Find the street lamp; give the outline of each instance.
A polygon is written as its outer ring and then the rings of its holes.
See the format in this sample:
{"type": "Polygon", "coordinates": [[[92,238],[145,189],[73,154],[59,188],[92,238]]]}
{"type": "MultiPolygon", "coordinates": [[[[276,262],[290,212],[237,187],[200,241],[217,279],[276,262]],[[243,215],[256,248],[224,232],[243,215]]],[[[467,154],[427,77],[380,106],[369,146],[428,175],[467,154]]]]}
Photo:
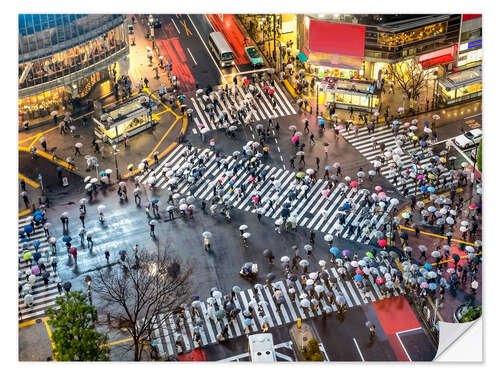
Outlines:
{"type": "Polygon", "coordinates": [[[90,275],[86,275],[85,277],[85,281],[87,285],[87,292],[90,305],[91,304],[93,303],[92,301],[91,284],[91,280],[92,280],[90,275]]]}
{"type": "Polygon", "coordinates": [[[320,84],[316,83],[316,116],[318,116],[319,106],[319,85],[320,84]]]}
{"type": "Polygon", "coordinates": [[[113,146],[113,152],[115,164],[116,174],[116,179],[119,180],[120,178],[119,174],[118,165],[117,156],[120,150],[118,149],[116,143],[113,143],[112,148],[113,146]]]}

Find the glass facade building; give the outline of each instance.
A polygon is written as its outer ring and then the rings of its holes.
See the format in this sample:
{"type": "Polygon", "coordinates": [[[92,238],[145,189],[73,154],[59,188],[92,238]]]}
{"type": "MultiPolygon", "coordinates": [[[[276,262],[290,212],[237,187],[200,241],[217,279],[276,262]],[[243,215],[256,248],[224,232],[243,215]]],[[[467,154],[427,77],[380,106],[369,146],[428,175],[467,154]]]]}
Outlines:
{"type": "Polygon", "coordinates": [[[19,14],[19,21],[18,67],[19,89],[19,113],[20,121],[33,121],[46,117],[54,110],[73,111],[76,103],[86,97],[97,83],[117,78],[128,71],[128,35],[124,23],[125,19],[124,15],[112,14],[19,14]]]}

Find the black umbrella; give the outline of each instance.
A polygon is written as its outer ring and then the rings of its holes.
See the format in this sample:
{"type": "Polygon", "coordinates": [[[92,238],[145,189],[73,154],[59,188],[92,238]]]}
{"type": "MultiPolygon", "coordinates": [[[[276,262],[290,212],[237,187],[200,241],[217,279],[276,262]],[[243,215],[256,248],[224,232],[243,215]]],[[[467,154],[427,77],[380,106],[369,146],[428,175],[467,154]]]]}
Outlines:
{"type": "Polygon", "coordinates": [[[405,232],[403,232],[400,234],[400,238],[405,239],[403,240],[408,240],[408,234],[405,232]]]}
{"type": "Polygon", "coordinates": [[[224,310],[227,312],[229,312],[235,309],[235,306],[230,302],[228,303],[224,306],[224,310]]]}
{"type": "Polygon", "coordinates": [[[266,279],[272,281],[275,279],[276,275],[273,273],[271,272],[266,275],[266,279]]]}
{"type": "Polygon", "coordinates": [[[289,280],[293,282],[297,281],[298,277],[297,279],[297,275],[293,274],[289,274],[288,277],[289,280]]]}
{"type": "Polygon", "coordinates": [[[289,209],[285,208],[281,211],[280,215],[284,217],[288,216],[290,212],[289,209]]]}
{"type": "Polygon", "coordinates": [[[253,318],[252,313],[251,315],[250,311],[246,310],[244,311],[243,312],[243,316],[246,318],[253,318]]]}
{"type": "Polygon", "coordinates": [[[271,250],[267,249],[266,248],[263,252],[263,256],[266,257],[271,257],[272,255],[272,254],[271,250]]]}
{"type": "Polygon", "coordinates": [[[322,271],[319,275],[320,278],[324,280],[328,280],[329,279],[329,275],[326,271],[322,271]]]}
{"type": "Polygon", "coordinates": [[[475,255],[472,260],[475,264],[479,264],[480,263],[480,259],[478,255],[475,255]]]}
{"type": "Polygon", "coordinates": [[[199,301],[200,299],[200,297],[198,296],[193,296],[192,299],[193,303],[195,301],[199,301]]]}
{"type": "Polygon", "coordinates": [[[64,283],[63,286],[64,290],[67,292],[69,292],[70,291],[72,286],[71,282],[68,281],[64,283]]]}
{"type": "Polygon", "coordinates": [[[47,271],[43,273],[42,277],[45,279],[49,279],[50,276],[50,272],[47,271]]]}
{"type": "Polygon", "coordinates": [[[35,262],[39,262],[37,261],[41,258],[41,254],[37,251],[38,252],[33,253],[33,257],[35,261],[35,262]]]}
{"type": "Polygon", "coordinates": [[[452,255],[453,260],[457,263],[460,261],[460,256],[458,254],[454,253],[452,255]]]}
{"type": "Polygon", "coordinates": [[[241,310],[239,308],[235,308],[230,311],[230,316],[232,317],[236,317],[241,310]]]}

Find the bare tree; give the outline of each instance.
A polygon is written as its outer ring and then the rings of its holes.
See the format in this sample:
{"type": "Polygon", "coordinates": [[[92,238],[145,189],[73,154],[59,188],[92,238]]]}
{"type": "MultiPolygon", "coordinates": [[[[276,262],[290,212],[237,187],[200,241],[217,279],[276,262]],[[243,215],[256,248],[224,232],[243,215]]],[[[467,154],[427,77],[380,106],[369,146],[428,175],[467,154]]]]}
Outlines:
{"type": "Polygon", "coordinates": [[[432,76],[428,71],[423,70],[416,59],[411,59],[398,63],[389,65],[389,73],[393,76],[395,81],[404,91],[408,99],[412,98],[415,100],[419,97],[422,90],[425,86],[427,80],[432,76]]]}
{"type": "Polygon", "coordinates": [[[179,306],[190,302],[190,277],[192,273],[192,267],[169,256],[166,251],[162,252],[158,251],[139,251],[136,257],[127,257],[122,265],[98,270],[92,286],[94,293],[98,296],[99,310],[110,314],[111,318],[107,325],[119,324],[121,328],[126,328],[132,339],[135,361],[140,361],[143,353],[144,344],[150,342],[153,330],[159,325],[165,326],[166,321],[170,319],[179,306]]]}

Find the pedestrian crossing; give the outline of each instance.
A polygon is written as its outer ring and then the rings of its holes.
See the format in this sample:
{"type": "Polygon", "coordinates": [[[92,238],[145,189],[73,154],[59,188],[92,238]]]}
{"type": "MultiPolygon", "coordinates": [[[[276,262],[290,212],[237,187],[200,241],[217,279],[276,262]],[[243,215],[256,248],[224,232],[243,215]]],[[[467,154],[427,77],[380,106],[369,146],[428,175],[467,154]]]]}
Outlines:
{"type": "MultiPolygon", "coordinates": [[[[262,332],[265,324],[270,328],[296,323],[299,318],[303,320],[322,316],[327,313],[338,312],[339,306],[336,302],[338,297],[343,296],[345,300],[345,307],[350,308],[368,304],[381,299],[399,295],[399,291],[394,288],[379,287],[373,276],[369,274],[364,276],[367,281],[364,286],[360,286],[349,276],[341,277],[335,267],[323,269],[328,275],[328,283],[325,279],[317,278],[314,286],[319,285],[325,290],[318,295],[312,286],[309,292],[305,290],[300,281],[280,280],[269,285],[255,284],[259,287],[236,291],[231,302],[238,311],[232,319],[228,313],[218,319],[215,311],[224,310],[224,305],[220,298],[212,302],[209,297],[206,302],[200,301],[199,309],[194,309],[189,306],[185,308],[184,318],[177,317],[160,314],[154,319],[154,326],[152,338],[156,344],[160,355],[165,356],[175,356],[178,352],[176,341],[181,344],[185,352],[217,342],[217,336],[221,335],[223,327],[227,325],[229,339],[262,332]],[[308,307],[303,307],[300,302],[305,292],[309,301],[316,299],[317,304],[313,304],[308,307]],[[273,294],[276,289],[281,291],[283,298],[282,303],[278,303],[273,294]],[[193,338],[197,333],[200,338],[201,346],[193,338]],[[295,294],[289,294],[289,288],[295,288],[295,294]],[[333,293],[330,299],[325,295],[327,291],[333,293]],[[246,316],[252,320],[246,321],[246,316]],[[260,306],[262,311],[258,311],[260,306]]],[[[384,259],[385,265],[389,264],[388,260],[384,259]]]]}
{"type": "MultiPolygon", "coordinates": [[[[31,306],[26,305],[24,299],[24,294],[28,292],[23,289],[19,294],[18,299],[19,309],[21,313],[18,321],[24,321],[34,319],[44,315],[47,308],[56,306],[55,300],[59,293],[57,287],[57,283],[61,281],[53,270],[51,264],[52,251],[46,237],[42,226],[37,228],[33,228],[30,241],[26,242],[28,245],[27,250],[34,254],[34,250],[33,241],[39,240],[40,244],[38,252],[42,255],[40,259],[46,265],[46,272],[50,272],[49,282],[46,287],[43,281],[42,272],[36,277],[36,281],[31,286],[31,290],[29,293],[33,298],[33,302],[31,306]]],[[[27,289],[30,284],[27,279],[26,271],[31,271],[31,267],[28,261],[23,260],[24,251],[20,236],[18,239],[18,254],[19,258],[18,277],[18,283],[27,289]]],[[[23,230],[24,226],[30,224],[27,217],[19,219],[18,223],[19,231],[23,230]]],[[[36,265],[34,258],[33,265],[36,265]]]]}
{"type": "Polygon", "coordinates": [[[260,98],[253,97],[248,93],[248,89],[239,85],[230,87],[229,95],[221,95],[220,91],[224,86],[215,87],[213,92],[217,101],[216,105],[213,107],[214,115],[212,118],[209,114],[212,104],[205,95],[198,95],[191,97],[187,104],[193,111],[193,119],[195,125],[192,130],[194,134],[202,134],[222,128],[223,123],[230,124],[234,121],[238,121],[238,117],[237,113],[238,109],[246,108],[246,115],[242,117],[244,123],[253,123],[266,122],[270,119],[292,115],[297,113],[295,109],[286,96],[277,82],[273,80],[275,106],[273,106],[271,98],[266,95],[264,87],[266,85],[262,82],[253,85],[261,96],[260,98]],[[231,90],[236,86],[237,96],[232,96],[231,90]],[[227,121],[222,120],[225,113],[227,116],[227,121]]]}
{"type": "MultiPolygon", "coordinates": [[[[375,129],[375,133],[369,134],[367,128],[363,128],[358,131],[358,135],[353,131],[347,132],[346,129],[341,130],[342,136],[354,147],[373,165],[377,157],[381,155],[381,149],[377,146],[373,147],[373,140],[377,141],[377,145],[383,143],[385,146],[385,150],[394,150],[398,147],[396,144],[396,138],[393,133],[392,128],[381,127],[375,129]]],[[[416,146],[408,140],[402,148],[404,152],[400,156],[401,165],[403,170],[412,166],[412,154],[417,153],[421,155],[420,146],[416,146]]],[[[408,194],[414,194],[418,195],[423,194],[413,179],[406,180],[399,176],[394,186],[404,195],[406,187],[408,190],[408,194]]],[[[380,170],[382,175],[392,181],[393,177],[396,172],[392,170],[388,163],[384,163],[380,170]]],[[[433,165],[430,161],[432,155],[426,152],[421,160],[419,164],[421,168],[427,168],[433,165]]],[[[440,178],[441,183],[443,184],[453,179],[448,171],[442,174],[440,178]]],[[[402,128],[398,134],[404,133],[406,129],[402,128]]]]}
{"type": "Polygon", "coordinates": [[[214,197],[213,188],[219,179],[224,179],[222,185],[223,195],[230,194],[226,202],[233,207],[247,212],[258,213],[251,199],[258,190],[262,204],[258,209],[262,215],[275,220],[279,218],[284,202],[290,203],[290,217],[296,218],[297,225],[312,230],[326,233],[362,243],[367,244],[374,239],[376,233],[388,220],[392,219],[391,212],[399,202],[395,200],[388,200],[386,207],[382,209],[376,202],[367,205],[364,199],[370,193],[364,189],[357,190],[338,183],[326,199],[321,192],[326,189],[329,182],[319,179],[307,190],[297,189],[296,172],[262,164],[256,169],[256,174],[265,173],[267,178],[258,185],[250,186],[248,181],[251,176],[245,168],[238,168],[233,177],[228,178],[227,174],[232,174],[233,168],[239,161],[232,157],[225,157],[229,168],[225,169],[221,161],[218,167],[215,153],[209,149],[197,150],[206,155],[205,172],[197,181],[189,174],[189,168],[184,169],[188,148],[179,144],[163,161],[139,177],[139,183],[149,186],[149,178],[154,176],[155,180],[153,187],[161,189],[168,189],[173,177],[177,180],[177,191],[181,196],[192,195],[198,199],[209,201],[214,197]],[[345,221],[342,225],[340,209],[346,202],[351,202],[352,209],[345,216],[345,221]],[[244,186],[247,193],[239,196],[235,191],[244,186]],[[290,193],[296,194],[296,199],[288,200],[290,193]],[[270,176],[274,176],[275,182],[271,181],[270,176]],[[229,183],[233,178],[234,184],[229,183]],[[233,192],[229,192],[232,186],[233,192]]]}

